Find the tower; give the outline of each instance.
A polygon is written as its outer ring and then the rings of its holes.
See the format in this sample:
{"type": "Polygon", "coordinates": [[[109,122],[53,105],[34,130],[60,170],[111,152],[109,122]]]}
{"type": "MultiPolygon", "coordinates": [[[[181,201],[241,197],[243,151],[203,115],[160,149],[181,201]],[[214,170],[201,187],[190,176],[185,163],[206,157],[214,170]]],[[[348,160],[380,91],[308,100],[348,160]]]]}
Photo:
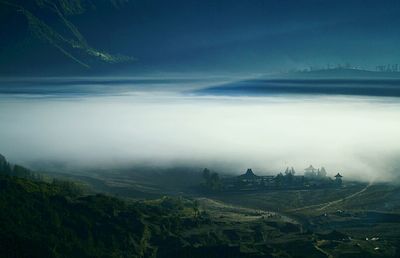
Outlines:
{"type": "Polygon", "coordinates": [[[340,173],[337,173],[335,176],[335,182],[337,185],[341,185],[342,183],[342,175],[341,177],[340,173]]]}

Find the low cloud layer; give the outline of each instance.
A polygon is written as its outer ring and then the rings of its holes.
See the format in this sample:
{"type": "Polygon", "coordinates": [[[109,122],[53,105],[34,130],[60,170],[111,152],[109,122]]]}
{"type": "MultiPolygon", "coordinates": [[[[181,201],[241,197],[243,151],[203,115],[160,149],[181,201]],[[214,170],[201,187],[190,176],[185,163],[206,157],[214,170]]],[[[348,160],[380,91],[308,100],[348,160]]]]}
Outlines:
{"type": "Polygon", "coordinates": [[[260,174],[276,173],[291,165],[300,173],[310,163],[317,167],[324,166],[330,175],[340,172],[347,177],[363,180],[391,180],[400,176],[400,101],[387,98],[329,97],[202,97],[152,93],[105,97],[43,98],[27,98],[2,96],[0,100],[0,152],[13,162],[31,165],[37,162],[61,162],[73,167],[116,167],[145,163],[158,166],[191,165],[200,167],[223,168],[237,174],[249,166],[260,174]]]}

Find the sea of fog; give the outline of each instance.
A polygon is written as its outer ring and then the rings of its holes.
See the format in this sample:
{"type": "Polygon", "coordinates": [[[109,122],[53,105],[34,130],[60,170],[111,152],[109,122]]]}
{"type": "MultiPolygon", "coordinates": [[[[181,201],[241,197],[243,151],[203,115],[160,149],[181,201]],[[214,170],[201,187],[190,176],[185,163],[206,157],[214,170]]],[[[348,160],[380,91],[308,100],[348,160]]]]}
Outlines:
{"type": "Polygon", "coordinates": [[[364,180],[391,180],[400,178],[400,99],[387,97],[302,94],[254,95],[250,96],[193,94],[188,90],[206,87],[216,81],[186,79],[161,81],[133,80],[123,83],[90,83],[78,79],[71,81],[38,80],[33,84],[0,82],[0,152],[12,162],[34,167],[40,164],[67,164],[71,169],[79,167],[117,167],[147,164],[154,166],[185,166],[206,167],[239,173],[250,166],[257,174],[268,174],[282,171],[288,166],[293,166],[300,175],[304,168],[311,164],[316,167],[324,166],[330,175],[339,172],[348,178],[364,180]]]}

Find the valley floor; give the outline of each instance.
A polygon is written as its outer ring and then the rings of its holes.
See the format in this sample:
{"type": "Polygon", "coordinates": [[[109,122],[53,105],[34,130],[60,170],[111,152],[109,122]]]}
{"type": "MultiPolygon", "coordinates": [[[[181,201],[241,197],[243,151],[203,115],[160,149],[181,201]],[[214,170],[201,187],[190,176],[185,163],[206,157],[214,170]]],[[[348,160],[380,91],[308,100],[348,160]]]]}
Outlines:
{"type": "MultiPolygon", "coordinates": [[[[173,195],[186,196],[198,203],[199,209],[207,213],[220,228],[231,225],[221,231],[234,232],[239,235],[247,231],[252,231],[254,224],[268,225],[269,230],[262,227],[263,235],[260,241],[252,242],[250,249],[245,237],[237,237],[238,244],[254,251],[254,245],[266,245],[272,247],[279,243],[306,242],[317,253],[315,257],[395,257],[399,256],[400,236],[400,188],[395,185],[385,184],[367,184],[352,182],[345,183],[343,187],[338,189],[286,190],[280,190],[274,191],[202,194],[192,189],[196,188],[189,184],[202,179],[194,174],[181,173],[180,180],[191,183],[162,184],[151,177],[136,180],[134,172],[130,178],[135,184],[122,186],[123,190],[131,189],[142,190],[151,184],[152,188],[147,194],[154,193],[154,189],[173,195]]],[[[115,193],[122,189],[110,182],[118,180],[119,174],[114,176],[99,174],[98,179],[108,186],[108,190],[115,193]]],[[[309,255],[296,253],[295,257],[313,257],[309,255]]],[[[286,255],[274,253],[278,257],[286,255]]],[[[130,176],[124,173],[125,178],[130,176]]],[[[176,175],[172,175],[172,181],[176,175]]]]}
{"type": "Polygon", "coordinates": [[[33,174],[28,170],[17,166],[12,169],[6,166],[0,177],[0,256],[9,257],[206,257],[348,257],[400,257],[400,187],[388,184],[367,184],[346,182],[342,188],[303,190],[287,190],[240,193],[204,193],[193,185],[201,179],[196,173],[185,173],[179,170],[166,174],[159,172],[148,174],[114,172],[67,174],[50,174],[59,178],[55,180],[47,174],[33,174]]]}

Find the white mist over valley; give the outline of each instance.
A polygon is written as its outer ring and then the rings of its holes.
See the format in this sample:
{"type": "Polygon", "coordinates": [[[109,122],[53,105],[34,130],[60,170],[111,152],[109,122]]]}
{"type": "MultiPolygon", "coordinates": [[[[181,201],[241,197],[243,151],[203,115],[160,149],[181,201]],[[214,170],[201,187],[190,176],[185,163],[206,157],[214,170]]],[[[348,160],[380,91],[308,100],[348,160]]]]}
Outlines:
{"type": "Polygon", "coordinates": [[[107,95],[76,95],[67,97],[39,95],[3,94],[0,99],[0,152],[8,157],[10,161],[32,166],[55,162],[65,164],[72,169],[82,167],[115,167],[145,164],[152,166],[181,166],[208,167],[238,174],[250,166],[259,174],[274,174],[292,165],[300,175],[310,163],[317,167],[324,166],[330,175],[339,172],[349,178],[366,181],[372,180],[385,181],[399,178],[400,130],[400,101],[396,98],[356,97],[310,95],[290,95],[249,97],[243,96],[202,96],[184,93],[175,90],[166,92],[149,91],[143,90],[107,95]]]}

